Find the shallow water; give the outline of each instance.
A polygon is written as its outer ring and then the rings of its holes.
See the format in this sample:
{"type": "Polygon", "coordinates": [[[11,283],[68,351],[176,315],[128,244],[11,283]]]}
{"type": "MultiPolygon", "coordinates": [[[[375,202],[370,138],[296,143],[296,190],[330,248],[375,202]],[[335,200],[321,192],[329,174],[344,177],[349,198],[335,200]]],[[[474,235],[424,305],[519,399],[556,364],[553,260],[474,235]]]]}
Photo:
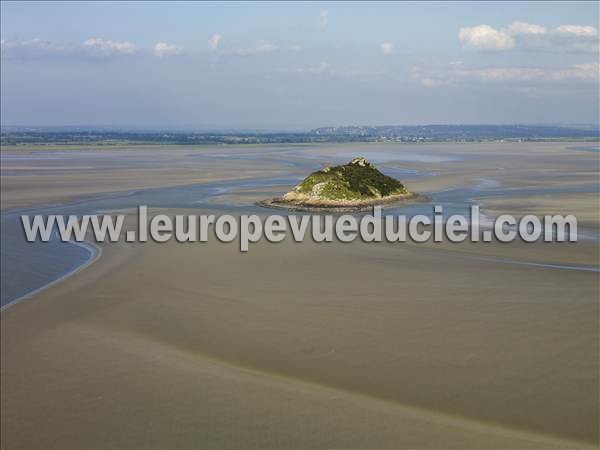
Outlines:
{"type": "MultiPolygon", "coordinates": [[[[377,164],[387,163],[392,161],[407,162],[438,163],[451,162],[458,162],[464,159],[458,156],[439,155],[413,152],[401,152],[403,153],[384,151],[369,151],[367,155],[370,162],[377,164]]],[[[353,151],[354,152],[344,151],[336,153],[336,157],[341,161],[346,161],[352,158],[359,156],[361,152],[353,151]]]]}
{"type": "MultiPolygon", "coordinates": [[[[323,167],[320,160],[331,159],[331,155],[321,157],[314,153],[316,146],[297,147],[269,146],[250,148],[234,155],[230,152],[208,152],[184,154],[178,158],[204,158],[208,160],[230,158],[238,162],[251,160],[271,163],[290,170],[289,176],[279,176],[129,191],[100,195],[88,199],[61,205],[51,205],[3,212],[0,217],[1,233],[1,271],[2,283],[0,306],[4,306],[72,272],[92,258],[90,248],[61,242],[55,235],[49,243],[37,242],[33,244],[26,242],[19,214],[53,214],[68,215],[101,214],[110,211],[135,209],[139,206],[207,210],[236,214],[248,213],[268,213],[272,211],[255,205],[250,201],[238,204],[220,197],[224,194],[255,187],[273,187],[275,191],[282,191],[299,182],[298,168],[304,173],[323,167]]],[[[430,203],[420,203],[387,210],[386,214],[403,214],[409,218],[419,213],[432,217],[434,204],[444,205],[444,217],[454,214],[461,214],[468,218],[475,198],[479,199],[558,193],[583,193],[598,192],[598,184],[569,187],[538,187],[510,188],[493,178],[486,177],[475,180],[469,185],[435,192],[424,192],[431,197],[430,203]]],[[[108,170],[115,164],[114,156],[88,151],[41,151],[20,155],[2,155],[2,162],[19,161],[36,166],[28,170],[24,168],[22,173],[32,173],[46,167],[58,170],[74,170],[91,165],[108,170]]],[[[396,162],[408,161],[429,162],[454,164],[465,159],[464,155],[445,154],[441,156],[411,152],[399,152],[392,147],[387,151],[378,150],[368,152],[369,159],[378,164],[383,172],[402,180],[436,176],[432,173],[399,167],[396,162]]],[[[139,162],[132,153],[123,155],[118,162],[120,167],[150,167],[154,164],[167,164],[167,159],[139,162]]],[[[335,153],[334,159],[342,163],[358,153],[342,150],[335,153]]]]}
{"type": "Polygon", "coordinates": [[[586,146],[588,147],[582,146],[571,146],[573,147],[568,147],[569,149],[579,151],[594,153],[600,153],[600,146],[586,146]]]}

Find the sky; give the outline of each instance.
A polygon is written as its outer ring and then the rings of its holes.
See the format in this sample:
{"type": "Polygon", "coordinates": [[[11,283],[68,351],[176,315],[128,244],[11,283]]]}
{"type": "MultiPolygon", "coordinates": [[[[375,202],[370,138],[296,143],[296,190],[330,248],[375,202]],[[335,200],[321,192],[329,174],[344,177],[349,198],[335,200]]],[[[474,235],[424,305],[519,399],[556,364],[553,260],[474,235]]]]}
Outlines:
{"type": "Polygon", "coordinates": [[[157,129],[234,129],[301,130],[322,126],[348,125],[489,124],[593,124],[599,121],[599,2],[431,2],[427,3],[393,2],[222,2],[205,3],[181,2],[1,2],[0,109],[2,125],[59,126],[112,126],[157,129]]]}

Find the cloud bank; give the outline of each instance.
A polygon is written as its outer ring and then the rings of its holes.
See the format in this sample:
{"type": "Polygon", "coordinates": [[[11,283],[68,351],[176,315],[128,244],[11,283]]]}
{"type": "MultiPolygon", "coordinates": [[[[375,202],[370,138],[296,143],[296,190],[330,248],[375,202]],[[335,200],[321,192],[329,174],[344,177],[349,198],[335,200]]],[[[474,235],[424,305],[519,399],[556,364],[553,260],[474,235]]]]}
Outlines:
{"type": "Polygon", "coordinates": [[[48,57],[68,57],[91,58],[106,58],[124,56],[136,55],[141,50],[134,44],[127,41],[116,41],[93,37],[78,44],[61,44],[37,38],[29,40],[0,40],[0,48],[3,56],[15,58],[32,59],[48,57]]]}
{"type": "Polygon", "coordinates": [[[426,68],[420,67],[413,68],[413,76],[425,87],[431,88],[435,87],[462,84],[471,82],[517,84],[538,84],[579,82],[592,83],[600,83],[600,64],[596,62],[574,64],[564,68],[520,67],[469,67],[457,62],[445,67],[426,68]]]}
{"type": "Polygon", "coordinates": [[[105,40],[100,38],[91,38],[84,41],[82,45],[83,48],[93,54],[103,56],[130,55],[135,53],[139,50],[133,43],[125,41],[126,42],[121,42],[109,40],[105,40]]]}
{"type": "Polygon", "coordinates": [[[506,27],[497,29],[489,25],[484,24],[471,27],[460,27],[458,34],[459,40],[463,47],[468,49],[492,51],[501,51],[515,49],[532,50],[557,51],[588,52],[598,52],[598,31],[594,26],[571,25],[562,25],[550,30],[541,25],[518,21],[516,21],[506,27]]]}
{"type": "Polygon", "coordinates": [[[515,41],[510,35],[503,31],[497,30],[488,25],[479,25],[474,27],[464,27],[459,30],[459,40],[463,46],[475,49],[488,50],[501,50],[510,49],[515,47],[515,41]]]}
{"type": "Polygon", "coordinates": [[[175,45],[168,44],[163,42],[159,42],[154,45],[153,50],[154,55],[160,58],[167,56],[176,55],[180,53],[180,49],[175,45]]]}

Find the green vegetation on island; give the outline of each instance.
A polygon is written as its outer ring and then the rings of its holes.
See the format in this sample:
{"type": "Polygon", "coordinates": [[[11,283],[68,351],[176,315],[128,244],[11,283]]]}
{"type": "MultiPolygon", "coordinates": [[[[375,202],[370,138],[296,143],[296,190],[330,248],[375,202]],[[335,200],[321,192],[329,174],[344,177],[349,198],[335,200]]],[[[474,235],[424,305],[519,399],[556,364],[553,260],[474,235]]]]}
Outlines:
{"type": "Polygon", "coordinates": [[[418,195],[411,192],[399,181],[382,173],[372,164],[363,157],[358,157],[343,165],[328,167],[312,173],[289,192],[282,197],[264,201],[260,205],[278,208],[318,210],[330,210],[349,211],[360,210],[377,205],[412,199],[417,199],[418,195]]]}
{"type": "Polygon", "coordinates": [[[293,200],[303,197],[316,198],[323,200],[364,200],[377,199],[393,195],[409,193],[404,185],[399,181],[382,173],[363,157],[357,157],[347,164],[333,167],[327,167],[311,174],[306,178],[289,193],[283,198],[293,200]]]}

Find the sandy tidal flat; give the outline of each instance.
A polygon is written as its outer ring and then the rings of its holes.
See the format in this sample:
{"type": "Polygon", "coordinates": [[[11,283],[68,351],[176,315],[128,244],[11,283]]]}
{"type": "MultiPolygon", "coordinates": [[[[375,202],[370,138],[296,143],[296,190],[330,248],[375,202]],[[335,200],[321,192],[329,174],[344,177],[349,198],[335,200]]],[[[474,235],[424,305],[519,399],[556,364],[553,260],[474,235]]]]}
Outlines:
{"type": "MultiPolygon", "coordinates": [[[[222,244],[212,239],[207,243],[105,244],[101,258],[89,268],[1,313],[2,351],[1,380],[2,448],[330,448],[505,449],[598,448],[599,273],[503,263],[512,257],[524,261],[597,265],[597,242],[541,245],[514,244],[392,244],[260,242],[241,255],[237,242],[222,244]]],[[[497,149],[466,147],[423,147],[428,154],[465,158],[464,162],[412,163],[414,169],[435,171],[437,175],[405,183],[409,188],[432,193],[489,177],[503,187],[522,186],[528,178],[534,187],[539,166],[556,173],[561,164],[572,170],[549,186],[567,191],[580,182],[593,154],[568,152],[562,144],[508,148],[500,156],[497,149]],[[500,159],[510,176],[492,175],[500,159]]],[[[220,204],[251,205],[268,192],[246,188],[213,197],[211,211],[217,212],[220,204]]],[[[588,212],[588,227],[596,227],[594,204],[577,206],[588,212]]],[[[338,150],[326,147],[320,150],[326,160],[338,150]]],[[[194,210],[164,209],[168,213],[190,213],[194,210]]],[[[403,162],[384,162],[384,167],[403,166],[403,162]]],[[[134,226],[134,216],[127,217],[128,226],[134,226]]]]}

